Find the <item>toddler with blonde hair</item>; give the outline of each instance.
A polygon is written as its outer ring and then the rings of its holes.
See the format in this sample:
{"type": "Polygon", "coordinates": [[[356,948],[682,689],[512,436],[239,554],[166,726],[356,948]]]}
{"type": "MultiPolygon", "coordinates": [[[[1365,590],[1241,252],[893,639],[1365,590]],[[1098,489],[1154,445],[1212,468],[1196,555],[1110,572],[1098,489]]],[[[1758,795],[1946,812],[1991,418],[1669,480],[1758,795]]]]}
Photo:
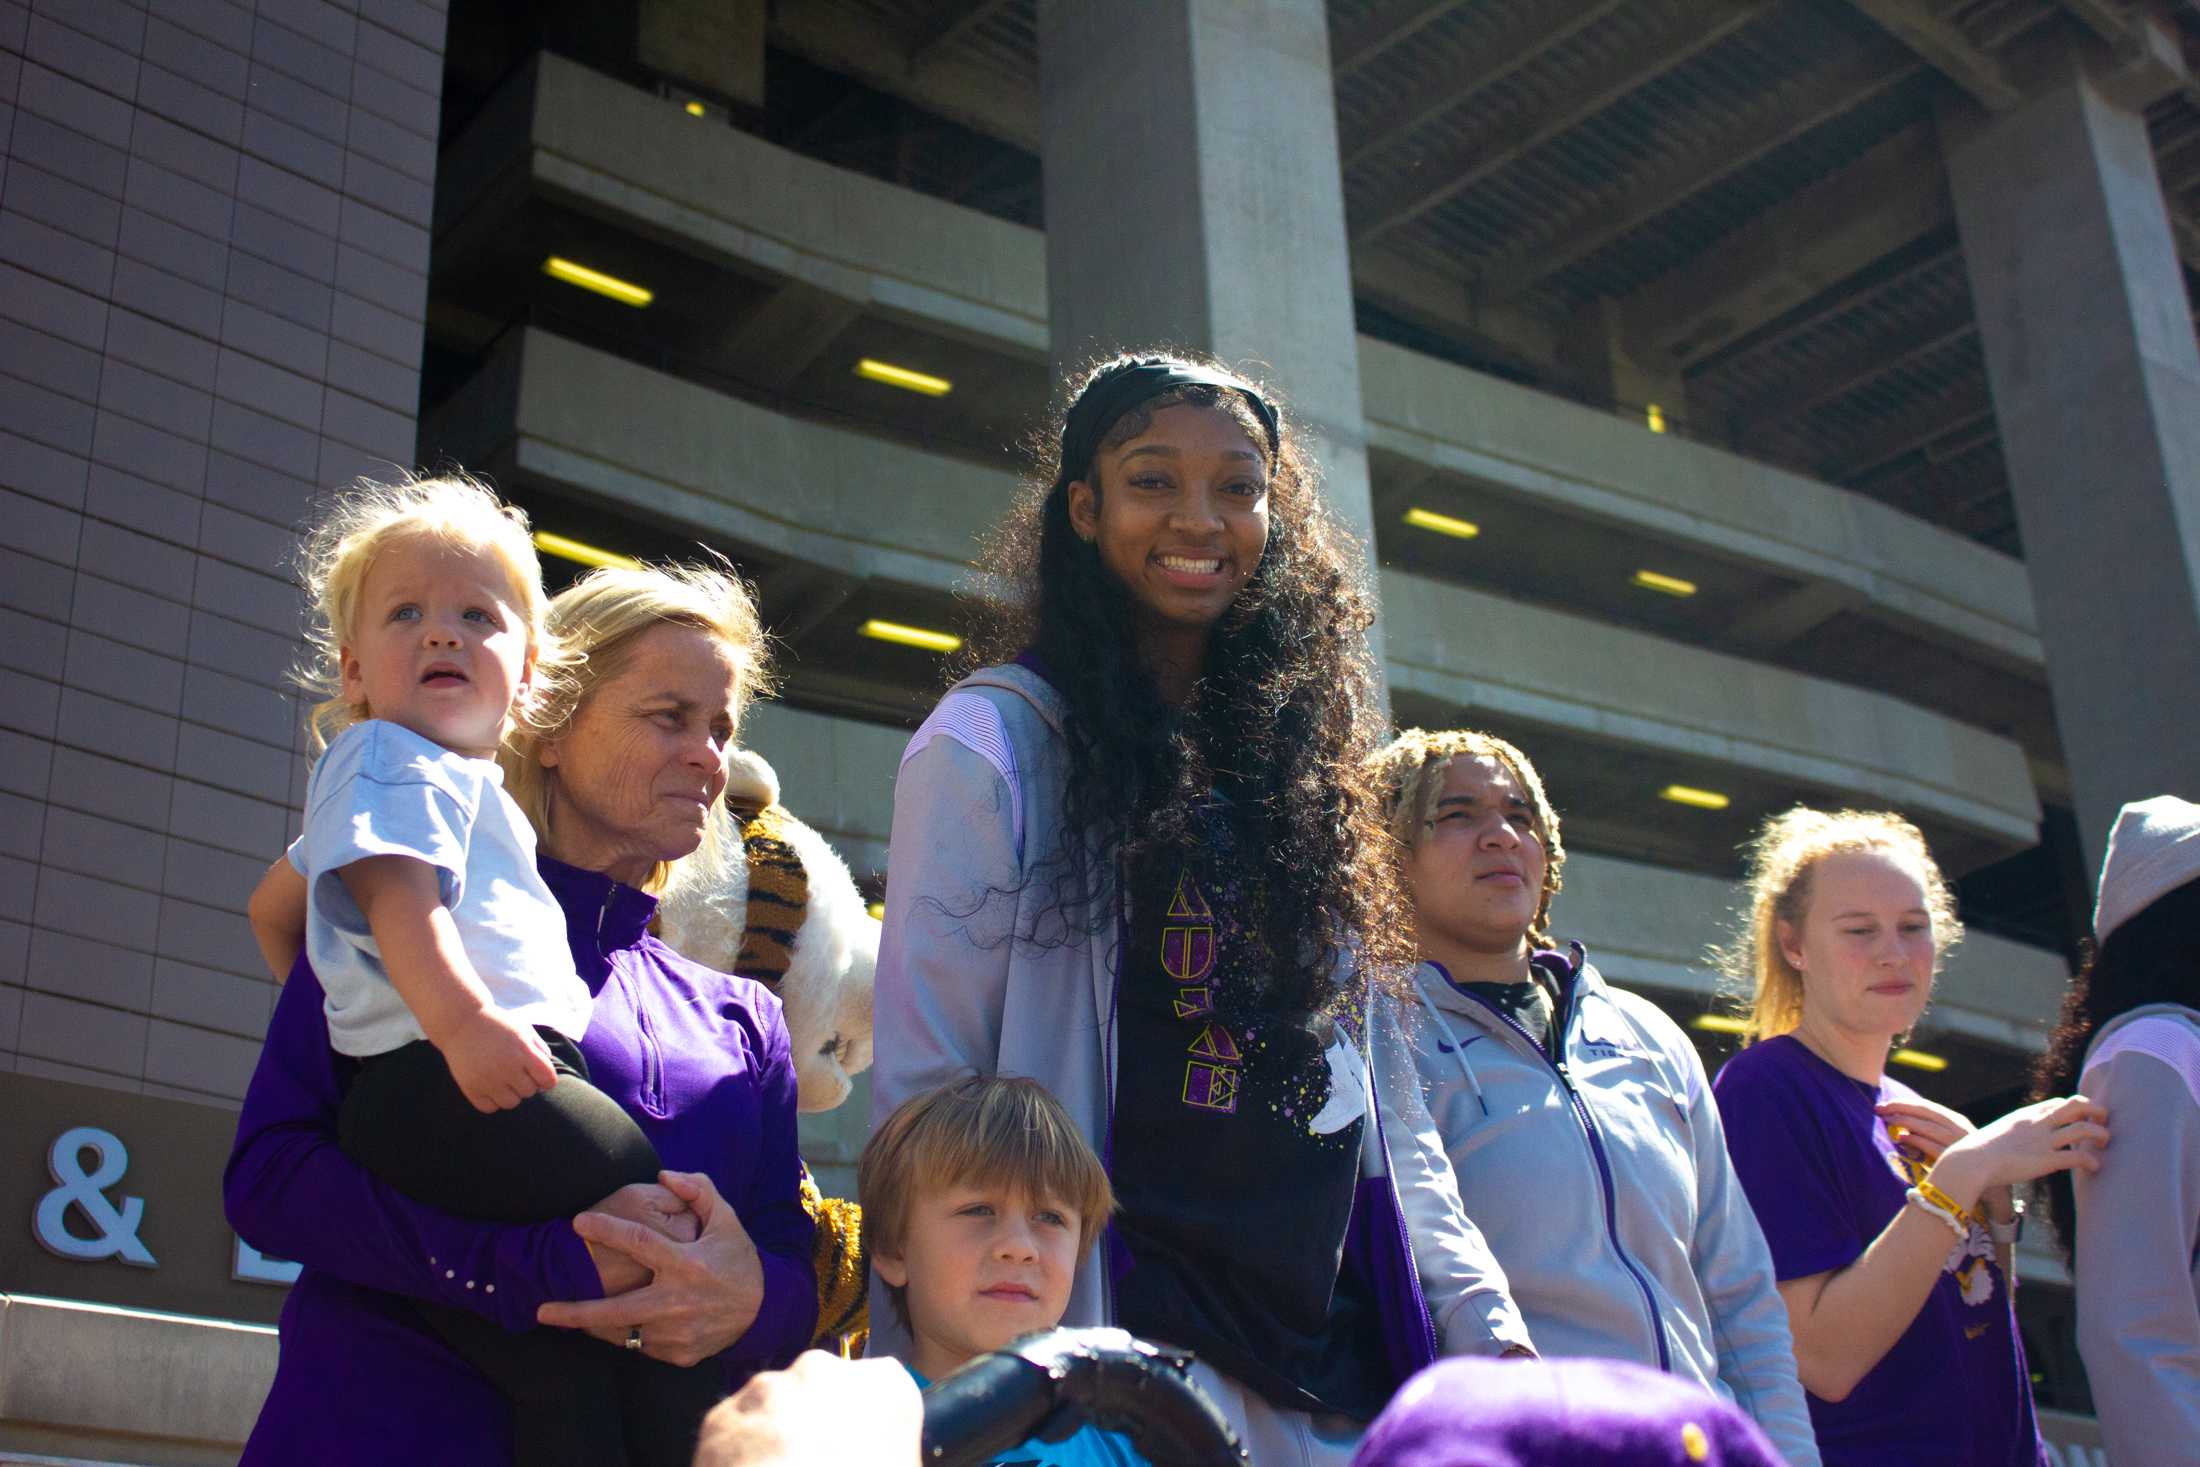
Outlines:
{"type": "MultiPolygon", "coordinates": [[[[337,1125],[344,1151],[401,1192],[461,1216],[496,1222],[546,1222],[573,1216],[628,1185],[658,1181],[659,1155],[632,1116],[591,1084],[579,1047],[595,997],[575,968],[563,912],[537,869],[535,828],[505,789],[497,751],[569,663],[549,629],[539,564],[524,515],[463,474],[358,485],[338,494],[302,548],[316,656],[300,680],[321,697],[310,716],[319,755],[307,787],[303,832],[254,898],[254,915],[294,907],[303,879],[305,955],[324,989],[331,1047],[354,1063],[337,1125]]],[[[685,1445],[658,1450],[653,1434],[621,1423],[679,1411],[700,1417],[687,1397],[707,1387],[706,1372],[639,1372],[588,1336],[543,1329],[511,1334],[469,1311],[417,1304],[445,1341],[514,1400],[516,1459],[529,1464],[659,1462],[685,1467],[685,1445]]],[[[667,1191],[651,1223],[678,1242],[696,1237],[696,1219],[667,1191]]],[[[261,929],[262,946],[279,953],[283,937],[261,929]]]]}

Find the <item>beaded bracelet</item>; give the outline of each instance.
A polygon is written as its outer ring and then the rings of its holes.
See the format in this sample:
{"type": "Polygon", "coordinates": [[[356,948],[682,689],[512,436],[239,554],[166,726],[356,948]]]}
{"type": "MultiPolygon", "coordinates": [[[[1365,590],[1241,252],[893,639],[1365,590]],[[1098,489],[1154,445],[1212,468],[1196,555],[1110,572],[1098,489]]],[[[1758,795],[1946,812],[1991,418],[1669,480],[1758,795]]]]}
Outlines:
{"type": "Polygon", "coordinates": [[[1968,1230],[1948,1207],[1930,1198],[1921,1190],[1923,1183],[1906,1191],[1906,1201],[1929,1215],[1937,1218],[1946,1223],[1959,1240],[1968,1239],[1968,1230]]]}
{"type": "Polygon", "coordinates": [[[1976,1222],[1971,1213],[1954,1202],[1954,1200],[1927,1177],[1920,1178],[1916,1184],[1917,1189],[1928,1203],[1945,1212],[1955,1220],[1961,1230],[1967,1230],[1976,1222]]]}

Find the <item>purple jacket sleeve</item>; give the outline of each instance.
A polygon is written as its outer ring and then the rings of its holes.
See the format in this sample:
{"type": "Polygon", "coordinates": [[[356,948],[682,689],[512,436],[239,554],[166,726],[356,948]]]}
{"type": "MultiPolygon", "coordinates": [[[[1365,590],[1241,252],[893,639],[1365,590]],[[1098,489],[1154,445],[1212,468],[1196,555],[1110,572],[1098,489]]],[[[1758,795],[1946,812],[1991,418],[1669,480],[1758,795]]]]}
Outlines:
{"type": "Polygon", "coordinates": [[[757,1010],[760,1103],[758,1164],[752,1167],[739,1197],[731,1199],[758,1251],[763,1273],[764,1296],[754,1323],[723,1356],[730,1382],[739,1383],[758,1368],[784,1366],[809,1345],[814,1330],[818,1303],[812,1255],[814,1224],[800,1200],[801,1163],[797,1135],[797,1083],[788,1033],[778,1003],[769,1001],[757,1010]]]}
{"type": "Polygon", "coordinates": [[[491,1224],[460,1219],[413,1201],[373,1176],[338,1147],[337,1120],[342,1091],[327,1031],[321,986],[302,959],[280,993],[240,1117],[237,1137],[224,1174],[224,1209],[237,1234],[257,1249],[361,1286],[472,1310],[514,1330],[530,1328],[543,1301],[601,1298],[601,1281],[583,1243],[565,1221],[528,1225],[491,1224]]]}

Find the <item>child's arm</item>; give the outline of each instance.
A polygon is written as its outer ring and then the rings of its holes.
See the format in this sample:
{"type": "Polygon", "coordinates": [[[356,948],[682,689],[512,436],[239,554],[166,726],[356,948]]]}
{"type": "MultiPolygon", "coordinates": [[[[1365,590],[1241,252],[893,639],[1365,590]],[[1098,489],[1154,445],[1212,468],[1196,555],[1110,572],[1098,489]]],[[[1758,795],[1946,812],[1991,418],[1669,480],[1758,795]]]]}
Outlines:
{"type": "Polygon", "coordinates": [[[443,905],[437,868],[405,856],[373,856],[346,864],[338,873],[373,933],[386,974],[432,1044],[440,1051],[467,1099],[482,1112],[511,1108],[534,1093],[551,1088],[557,1079],[546,1047],[535,1032],[497,1009],[466,956],[449,910],[443,905]]]}
{"type": "Polygon", "coordinates": [[[254,937],[278,985],[285,981],[303,949],[307,919],[308,891],[305,880],[284,856],[274,861],[249,899],[247,913],[254,937]]]}

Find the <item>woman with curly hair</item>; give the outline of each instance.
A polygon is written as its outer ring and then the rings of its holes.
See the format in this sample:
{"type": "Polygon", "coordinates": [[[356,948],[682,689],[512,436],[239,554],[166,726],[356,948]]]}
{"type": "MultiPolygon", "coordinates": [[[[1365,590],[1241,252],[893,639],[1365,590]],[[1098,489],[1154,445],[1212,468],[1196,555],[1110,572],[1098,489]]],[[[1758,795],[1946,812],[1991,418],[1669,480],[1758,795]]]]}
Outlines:
{"type": "Polygon", "coordinates": [[[1683,1030],[1654,1003],[1606,983],[1578,942],[1561,949],[1550,937],[1551,907],[1566,861],[1558,815],[1533,764],[1517,746],[1483,732],[1404,730],[1376,759],[1422,960],[1414,976],[1423,1022],[1412,1032],[1414,1057],[1468,1209],[1489,1240],[1540,1348],[1552,1354],[1633,1361],[1729,1396],[1761,1426],[1790,1467],[1816,1467],[1819,1458],[1765,1239],[1732,1166],[1704,1065],[1683,1030]]]}
{"type": "MultiPolygon", "coordinates": [[[[1368,975],[1403,958],[1396,884],[1363,765],[1376,746],[1378,707],[1364,640],[1373,615],[1354,544],[1321,503],[1311,463],[1264,388],[1201,358],[1158,354],[1121,357],[1088,372],[1042,454],[1042,475],[1001,530],[988,565],[1009,602],[984,652],[1001,659],[959,681],[907,746],[897,786],[887,910],[878,971],[874,1116],[967,1071],[1032,1075],[1053,1090],[1106,1161],[1121,1207],[1105,1248],[1079,1272],[1065,1324],[1109,1324],[1195,1349],[1201,1376],[1261,1462],[1340,1462],[1398,1384],[1437,1353],[1526,1351],[1528,1339],[1487,1250],[1466,1220],[1387,997],[1368,975]]],[[[875,1306],[876,1349],[906,1350],[875,1306]]]]}
{"type": "Polygon", "coordinates": [[[2124,806],[2112,831],[2098,887],[2093,950],[2067,996],[2060,1025],[2035,1072],[2038,1091],[2062,1094],[2079,1087],[2116,1119],[2115,1144],[2101,1153],[2099,1170],[2049,1177],[2048,1212],[2074,1264],[2080,1347],[2108,1451],[2119,1467],[2161,1467],[2189,1460],[2200,1438],[2200,804],[2162,796],[2124,806]]]}
{"type": "Polygon", "coordinates": [[[2010,1292],[2010,1247],[2017,1233],[2010,1188],[2057,1170],[2094,1167],[2107,1135],[2104,1111],[2081,1096],[2035,1102],[1980,1128],[1884,1074],[1892,1045],[1918,1023],[1942,956],[1961,936],[1949,888],[1916,827],[1894,813],[1795,809],[1767,820],[1750,847],[1747,927],[1725,959],[1730,978],[1750,987],[1744,1049],[1724,1065],[1714,1085],[1732,1160],[1766,1235],[1826,1467],[2034,1467],[2045,1460],[2010,1292]]]}

